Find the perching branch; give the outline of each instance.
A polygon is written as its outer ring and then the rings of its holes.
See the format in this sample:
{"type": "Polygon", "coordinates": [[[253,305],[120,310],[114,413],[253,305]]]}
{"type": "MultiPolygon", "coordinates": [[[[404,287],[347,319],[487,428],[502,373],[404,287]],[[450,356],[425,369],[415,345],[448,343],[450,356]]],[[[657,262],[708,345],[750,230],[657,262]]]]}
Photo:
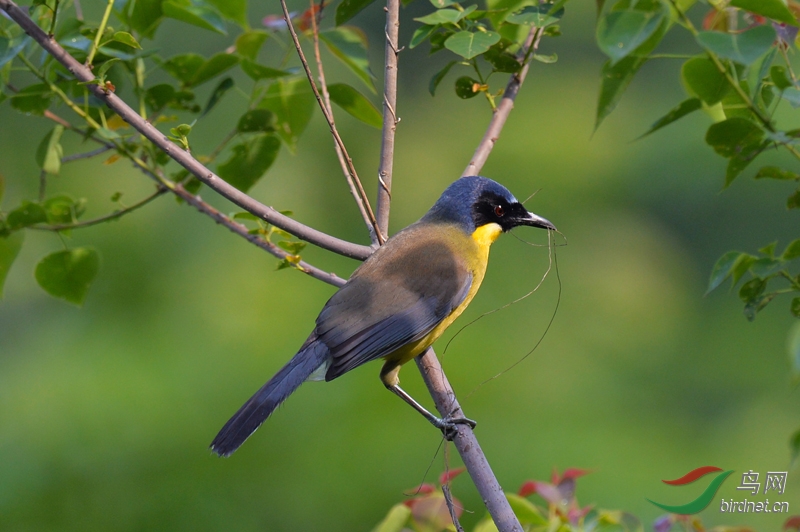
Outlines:
{"type": "MultiPolygon", "coordinates": [[[[194,158],[186,151],[173,144],[166,136],[145,120],[112,92],[108,92],[94,84],[87,84],[88,88],[111,109],[158,148],[168,155],[210,188],[240,207],[269,223],[286,231],[301,239],[325,249],[348,257],[363,260],[373,252],[370,247],[356,244],[339,239],[298,222],[261,203],[227,183],[194,158]]],[[[13,20],[18,24],[52,56],[63,65],[80,81],[87,82],[95,80],[91,71],[68,54],[55,40],[50,38],[30,17],[11,0],[0,0],[0,8],[13,20]]]]}
{"type": "Polygon", "coordinates": [[[379,228],[370,204],[345,145],[339,134],[332,116],[328,111],[319,91],[301,46],[287,7],[285,0],[280,0],[285,20],[295,47],[313,92],[322,111],[324,117],[329,126],[331,134],[342,152],[347,165],[348,172],[357,188],[363,205],[368,215],[376,240],[376,244],[383,244],[387,240],[379,228]]]}
{"type": "MultiPolygon", "coordinates": [[[[374,246],[378,244],[377,234],[375,233],[373,224],[358,187],[350,173],[345,155],[336,139],[334,137],[334,149],[351,193],[362,216],[364,222],[369,231],[371,240],[374,246]]],[[[312,8],[311,22],[312,26],[314,51],[318,74],[320,92],[323,98],[323,102],[326,109],[333,121],[333,111],[325,77],[323,65],[320,52],[319,29],[319,20],[317,14],[313,14],[314,0],[311,0],[312,8]]],[[[324,0],[320,5],[320,15],[324,4],[324,0]]],[[[389,234],[384,231],[384,234],[389,234]]]]}
{"type": "Polygon", "coordinates": [[[482,140],[476,149],[470,162],[461,176],[470,176],[479,174],[494,146],[514,105],[516,97],[526,77],[530,64],[526,59],[537,50],[544,28],[532,27],[525,42],[517,55],[517,59],[524,64],[519,73],[511,75],[506,87],[502,100],[495,110],[491,120],[482,140]]]}
{"type": "MultiPolygon", "coordinates": [[[[490,466],[471,428],[467,425],[459,424],[457,435],[453,441],[497,528],[502,532],[510,531],[521,532],[522,528],[490,466]]],[[[502,99],[494,113],[483,139],[477,148],[470,163],[462,175],[466,176],[479,174],[504,126],[513,106],[517,94],[526,76],[529,64],[526,62],[520,72],[511,76],[502,99]]],[[[427,351],[415,359],[424,381],[434,400],[437,409],[442,416],[464,417],[463,412],[441,366],[432,348],[427,351]]],[[[521,63],[537,48],[542,32],[540,28],[532,27],[525,44],[517,56],[521,63]]]]}
{"type": "Polygon", "coordinates": [[[397,107],[397,91],[399,40],[399,16],[400,0],[387,0],[385,35],[386,39],[385,52],[382,141],[378,177],[377,213],[379,227],[384,234],[388,235],[389,215],[390,211],[392,176],[396,127],[399,120],[396,113],[397,107]]]}

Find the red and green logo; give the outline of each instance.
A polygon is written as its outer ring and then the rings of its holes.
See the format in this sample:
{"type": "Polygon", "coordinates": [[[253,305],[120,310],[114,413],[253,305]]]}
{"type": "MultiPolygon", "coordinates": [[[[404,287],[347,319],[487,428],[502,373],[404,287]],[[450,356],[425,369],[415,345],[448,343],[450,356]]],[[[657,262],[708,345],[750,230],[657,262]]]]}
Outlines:
{"type": "Polygon", "coordinates": [[[682,505],[668,505],[656,502],[650,499],[646,499],[651,503],[671,513],[685,515],[697,514],[708,506],[724,481],[734,470],[724,471],[720,468],[713,466],[705,466],[694,469],[676,480],[663,480],[664,483],[674,486],[682,486],[692,483],[701,478],[712,473],[721,472],[712,480],[704,491],[697,498],[690,502],[682,505]]]}

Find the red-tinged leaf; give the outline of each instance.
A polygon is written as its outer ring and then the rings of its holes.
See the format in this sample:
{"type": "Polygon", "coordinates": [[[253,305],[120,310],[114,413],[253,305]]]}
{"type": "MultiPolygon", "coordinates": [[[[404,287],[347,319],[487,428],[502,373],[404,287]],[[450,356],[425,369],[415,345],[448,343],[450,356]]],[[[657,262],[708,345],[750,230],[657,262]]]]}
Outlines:
{"type": "Polygon", "coordinates": [[[455,469],[446,471],[442,473],[439,477],[439,484],[443,485],[450,482],[455,478],[465,471],[466,469],[465,467],[461,467],[455,469]]]}
{"type": "Polygon", "coordinates": [[[554,467],[551,474],[551,484],[556,485],[560,482],[561,478],[556,468],[554,467]]]}
{"type": "Polygon", "coordinates": [[[591,473],[593,471],[583,469],[573,468],[569,468],[564,471],[562,476],[561,481],[568,479],[576,479],[580,477],[591,473]]]}
{"type": "Polygon", "coordinates": [[[554,485],[542,482],[536,482],[536,493],[546,501],[551,504],[559,504],[563,501],[563,496],[560,490],[554,485]]]}
{"type": "Polygon", "coordinates": [[[796,515],[788,518],[781,529],[785,531],[790,530],[800,531],[800,515],[796,515]]]}
{"type": "Polygon", "coordinates": [[[522,484],[518,491],[518,495],[522,497],[527,497],[537,492],[537,482],[529,480],[522,484]]]}
{"type": "Polygon", "coordinates": [[[427,495],[436,491],[437,488],[433,485],[428,483],[424,483],[419,486],[409,491],[405,492],[405,495],[413,497],[414,496],[423,495],[427,495]]]}
{"type": "MultiPolygon", "coordinates": [[[[452,519],[443,494],[432,494],[423,498],[419,498],[415,504],[411,507],[412,513],[412,518],[417,526],[417,530],[443,530],[452,524],[452,519]]],[[[452,499],[457,517],[463,512],[463,505],[455,498],[452,499]]]]}

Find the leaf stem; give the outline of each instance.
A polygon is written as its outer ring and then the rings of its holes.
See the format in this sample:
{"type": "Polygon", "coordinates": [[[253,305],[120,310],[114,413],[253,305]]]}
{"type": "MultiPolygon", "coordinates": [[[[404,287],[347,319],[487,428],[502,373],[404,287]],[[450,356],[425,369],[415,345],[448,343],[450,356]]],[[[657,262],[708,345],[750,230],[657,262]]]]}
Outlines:
{"type": "Polygon", "coordinates": [[[114,4],[114,0],[108,0],[108,2],[96,34],[85,63],[87,67],[91,68],[95,55],[99,47],[101,39],[106,27],[114,4]]]}

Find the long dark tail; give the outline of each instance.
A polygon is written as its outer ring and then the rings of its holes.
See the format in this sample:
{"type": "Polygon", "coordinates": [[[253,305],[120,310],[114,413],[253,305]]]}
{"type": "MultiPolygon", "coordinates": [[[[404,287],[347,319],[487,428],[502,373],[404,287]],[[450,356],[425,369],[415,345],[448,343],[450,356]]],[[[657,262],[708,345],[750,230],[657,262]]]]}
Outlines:
{"type": "Polygon", "coordinates": [[[270,414],[316,370],[326,361],[329,355],[328,348],[312,334],[299,351],[287,364],[247,401],[223,427],[212,442],[210,447],[212,451],[221,456],[226,457],[236,451],[249,436],[268,418],[270,414]]]}

